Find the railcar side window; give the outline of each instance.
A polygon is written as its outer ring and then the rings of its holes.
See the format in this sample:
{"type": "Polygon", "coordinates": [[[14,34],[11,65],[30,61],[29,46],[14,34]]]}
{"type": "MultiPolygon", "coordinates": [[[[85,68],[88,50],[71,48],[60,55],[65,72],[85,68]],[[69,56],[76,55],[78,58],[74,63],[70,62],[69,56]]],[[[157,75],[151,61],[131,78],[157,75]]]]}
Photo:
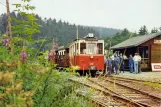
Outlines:
{"type": "Polygon", "coordinates": [[[80,43],[80,54],[86,54],[86,43],[80,43]]]}
{"type": "Polygon", "coordinates": [[[103,43],[97,43],[97,53],[99,54],[103,54],[103,43]]]}
{"type": "Polygon", "coordinates": [[[73,50],[72,53],[73,51],[72,55],[75,55],[75,45],[73,45],[73,50]]]}
{"type": "Polygon", "coordinates": [[[77,42],[75,45],[75,48],[76,46],[75,51],[75,52],[77,56],[79,52],[78,47],[79,49],[79,44],[77,42]]]}

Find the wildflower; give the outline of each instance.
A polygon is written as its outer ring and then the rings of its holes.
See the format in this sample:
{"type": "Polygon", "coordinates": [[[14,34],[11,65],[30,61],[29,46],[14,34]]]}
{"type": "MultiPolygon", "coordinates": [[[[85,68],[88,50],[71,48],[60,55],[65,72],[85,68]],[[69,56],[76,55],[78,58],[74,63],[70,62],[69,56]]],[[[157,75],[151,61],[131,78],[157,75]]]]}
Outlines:
{"type": "Polygon", "coordinates": [[[25,50],[22,50],[20,54],[20,59],[22,62],[23,63],[27,62],[28,58],[28,57],[25,50]]]}
{"type": "Polygon", "coordinates": [[[3,44],[7,47],[9,44],[9,39],[7,38],[3,38],[3,44]]]}
{"type": "Polygon", "coordinates": [[[54,48],[57,49],[58,47],[58,43],[56,41],[54,44],[54,48]]]}
{"type": "Polygon", "coordinates": [[[49,55],[48,59],[49,57],[49,61],[54,61],[55,59],[55,50],[50,50],[48,57],[49,55]]]}

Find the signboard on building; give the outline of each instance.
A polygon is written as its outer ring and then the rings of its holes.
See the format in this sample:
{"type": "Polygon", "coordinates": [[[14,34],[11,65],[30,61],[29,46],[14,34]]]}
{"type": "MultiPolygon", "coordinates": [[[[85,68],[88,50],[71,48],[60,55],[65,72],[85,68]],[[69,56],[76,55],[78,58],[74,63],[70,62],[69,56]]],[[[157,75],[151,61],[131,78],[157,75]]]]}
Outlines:
{"type": "Polygon", "coordinates": [[[151,64],[152,68],[152,71],[161,71],[161,63],[153,63],[151,64]]]}
{"type": "Polygon", "coordinates": [[[154,39],[154,43],[157,44],[161,44],[161,40],[158,40],[154,39]]]}

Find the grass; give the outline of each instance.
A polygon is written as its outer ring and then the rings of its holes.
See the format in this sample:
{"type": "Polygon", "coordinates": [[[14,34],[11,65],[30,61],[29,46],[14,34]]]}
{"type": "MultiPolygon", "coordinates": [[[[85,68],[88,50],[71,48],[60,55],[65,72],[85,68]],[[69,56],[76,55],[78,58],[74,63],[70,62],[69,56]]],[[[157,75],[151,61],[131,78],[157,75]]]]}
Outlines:
{"type": "Polygon", "coordinates": [[[150,86],[155,89],[160,89],[161,88],[161,84],[149,82],[144,82],[144,84],[150,86]]]}

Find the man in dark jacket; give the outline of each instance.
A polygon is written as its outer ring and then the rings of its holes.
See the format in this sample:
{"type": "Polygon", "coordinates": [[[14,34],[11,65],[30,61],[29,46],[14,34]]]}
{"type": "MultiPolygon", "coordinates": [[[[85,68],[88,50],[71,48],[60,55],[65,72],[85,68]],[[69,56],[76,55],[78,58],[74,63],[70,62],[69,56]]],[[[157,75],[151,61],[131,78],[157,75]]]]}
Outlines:
{"type": "Polygon", "coordinates": [[[112,59],[113,58],[109,57],[106,62],[107,70],[107,75],[111,75],[112,69],[112,59]]]}
{"type": "Polygon", "coordinates": [[[114,62],[115,74],[119,74],[119,68],[118,67],[120,62],[120,58],[116,55],[114,57],[114,62]]]}
{"type": "Polygon", "coordinates": [[[133,71],[134,63],[132,55],[130,53],[130,57],[128,58],[129,62],[130,73],[134,72],[133,71]]]}
{"type": "Polygon", "coordinates": [[[120,59],[119,69],[120,67],[120,73],[122,70],[124,74],[124,59],[122,55],[122,54],[121,52],[119,57],[120,59]]]}
{"type": "Polygon", "coordinates": [[[106,54],[104,54],[104,68],[103,75],[107,74],[106,73],[106,60],[107,62],[106,54]]]}

